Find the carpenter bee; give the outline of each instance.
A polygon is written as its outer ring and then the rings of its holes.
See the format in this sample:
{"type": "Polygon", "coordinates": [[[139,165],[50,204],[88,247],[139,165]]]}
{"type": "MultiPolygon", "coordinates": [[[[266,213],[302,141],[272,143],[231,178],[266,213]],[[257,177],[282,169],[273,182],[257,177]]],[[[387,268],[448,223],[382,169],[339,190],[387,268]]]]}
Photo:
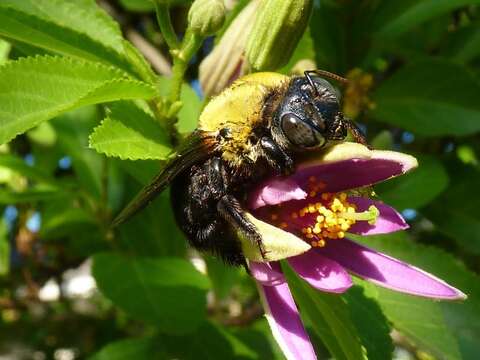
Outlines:
{"type": "Polygon", "coordinates": [[[349,129],[359,142],[364,143],[364,139],[353,123],[344,118],[339,106],[339,98],[335,89],[325,78],[346,82],[343,78],[327,72],[316,70],[304,72],[304,76],[287,76],[275,73],[255,73],[239,79],[208,103],[200,115],[198,127],[179,147],[174,158],[167,162],[161,171],[130,203],[114,220],[114,225],[118,225],[145,207],[149,202],[169,185],[171,185],[171,200],[176,220],[192,246],[201,251],[207,251],[222,258],[227,264],[247,266],[238,237],[239,233],[259,247],[260,253],[265,256],[262,239],[255,226],[248,220],[244,206],[246,195],[251,187],[272,174],[285,175],[295,171],[296,160],[304,152],[322,149],[331,142],[344,140],[349,129]]]}

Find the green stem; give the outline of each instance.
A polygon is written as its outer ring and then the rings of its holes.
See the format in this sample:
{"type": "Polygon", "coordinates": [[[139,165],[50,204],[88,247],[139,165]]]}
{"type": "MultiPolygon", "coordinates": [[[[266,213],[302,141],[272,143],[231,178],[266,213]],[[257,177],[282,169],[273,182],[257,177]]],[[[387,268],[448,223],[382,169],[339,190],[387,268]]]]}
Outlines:
{"type": "Polygon", "coordinates": [[[169,7],[168,5],[161,4],[156,1],[154,1],[155,4],[157,21],[159,25],[162,34],[170,50],[179,49],[179,43],[177,37],[173,28],[170,16],[169,7]]]}
{"type": "Polygon", "coordinates": [[[199,48],[201,46],[203,38],[196,34],[187,30],[182,46],[182,49],[178,52],[174,53],[174,62],[172,70],[173,74],[172,79],[172,84],[169,95],[168,100],[170,104],[174,104],[176,102],[180,99],[181,88],[183,81],[184,76],[188,66],[190,60],[199,48]]]}
{"type": "Polygon", "coordinates": [[[175,60],[172,69],[172,81],[170,91],[168,98],[169,103],[172,104],[179,100],[181,91],[181,86],[183,82],[183,78],[187,68],[187,63],[183,61],[179,60],[175,60]]]}
{"type": "MultiPolygon", "coordinates": [[[[181,107],[180,99],[181,89],[185,74],[190,60],[202,44],[203,38],[188,29],[180,46],[172,25],[169,10],[169,5],[160,4],[158,0],[153,2],[155,3],[157,20],[161,31],[173,57],[172,79],[170,92],[161,112],[163,116],[159,117],[164,119],[167,130],[172,136],[173,141],[176,135],[174,126],[177,120],[176,115],[181,107]]],[[[149,104],[155,108],[157,104],[149,104]]]]}

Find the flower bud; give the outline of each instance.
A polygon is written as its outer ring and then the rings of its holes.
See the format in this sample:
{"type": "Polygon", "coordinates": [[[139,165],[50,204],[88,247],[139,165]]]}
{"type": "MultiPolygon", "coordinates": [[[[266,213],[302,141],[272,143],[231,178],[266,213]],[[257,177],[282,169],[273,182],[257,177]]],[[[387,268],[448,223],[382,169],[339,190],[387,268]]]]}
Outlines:
{"type": "Polygon", "coordinates": [[[188,28],[195,33],[201,36],[207,36],[212,35],[221,29],[224,23],[226,9],[223,0],[195,0],[191,6],[188,15],[188,28]]]}
{"type": "Polygon", "coordinates": [[[312,8],[313,0],[265,0],[262,4],[258,12],[254,25],[247,42],[246,51],[247,58],[250,65],[253,69],[258,71],[275,70],[285,65],[289,60],[308,24],[312,8]]]}

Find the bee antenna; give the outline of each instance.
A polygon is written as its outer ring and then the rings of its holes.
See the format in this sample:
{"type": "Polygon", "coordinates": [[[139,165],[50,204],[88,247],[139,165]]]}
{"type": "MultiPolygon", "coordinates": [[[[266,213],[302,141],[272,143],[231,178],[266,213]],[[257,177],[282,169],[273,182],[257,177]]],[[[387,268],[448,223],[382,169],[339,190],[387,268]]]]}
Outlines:
{"type": "Polygon", "coordinates": [[[317,98],[319,95],[318,90],[315,85],[311,76],[310,75],[310,74],[316,72],[313,70],[309,70],[304,72],[304,75],[308,82],[314,92],[314,94],[317,98]]]}
{"type": "Polygon", "coordinates": [[[307,80],[312,87],[317,93],[317,91],[310,74],[314,74],[325,78],[337,81],[343,84],[343,85],[347,85],[349,81],[349,80],[336,74],[324,70],[320,70],[316,69],[318,70],[308,70],[304,72],[304,74],[307,79],[307,80]]]}

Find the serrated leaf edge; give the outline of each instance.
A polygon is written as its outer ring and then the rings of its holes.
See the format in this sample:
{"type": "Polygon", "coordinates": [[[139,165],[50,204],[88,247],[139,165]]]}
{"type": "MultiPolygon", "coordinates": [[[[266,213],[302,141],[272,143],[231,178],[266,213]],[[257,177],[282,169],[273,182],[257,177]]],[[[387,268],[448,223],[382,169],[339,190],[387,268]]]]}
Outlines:
{"type": "Polygon", "coordinates": [[[126,72],[114,66],[98,62],[86,60],[87,59],[80,59],[68,56],[50,55],[34,55],[36,56],[23,57],[16,60],[9,60],[0,66],[0,71],[6,71],[10,70],[9,68],[19,65],[23,65],[25,64],[33,66],[36,64],[45,65],[49,65],[47,62],[51,61],[51,64],[54,65],[60,62],[67,62],[73,65],[92,66],[92,67],[97,69],[102,68],[106,69],[114,74],[118,74],[118,78],[119,77],[131,78],[131,76],[126,72]],[[45,60],[47,63],[40,63],[45,60]]]}
{"type": "MultiPolygon", "coordinates": [[[[0,76],[2,71],[9,71],[13,67],[19,65],[26,66],[24,64],[33,66],[34,62],[39,63],[42,59],[51,60],[51,64],[59,63],[59,60],[66,61],[72,64],[78,64],[92,66],[97,69],[102,68],[112,73],[112,76],[118,75],[117,79],[105,81],[82,96],[75,102],[57,108],[54,115],[48,115],[48,118],[34,123],[34,125],[23,131],[15,133],[10,137],[5,139],[4,144],[10,141],[20,134],[36,126],[42,122],[57,116],[61,113],[70,109],[83,105],[82,102],[100,89],[116,82],[125,82],[138,85],[141,85],[151,89],[153,93],[152,98],[155,94],[155,88],[153,85],[137,80],[132,79],[127,73],[115,67],[96,62],[92,62],[68,57],[45,55],[37,55],[39,56],[22,58],[18,60],[8,61],[4,64],[0,66],[0,76]]],[[[40,65],[49,65],[48,61],[40,65]]]]}
{"type": "MultiPolygon", "coordinates": [[[[87,37],[92,41],[110,50],[123,57],[126,55],[123,52],[123,46],[117,49],[116,47],[111,44],[102,42],[95,38],[91,37],[88,33],[75,28],[69,27],[54,18],[42,15],[46,11],[36,3],[32,1],[31,4],[37,10],[39,15],[23,11],[22,10],[11,6],[7,4],[6,6],[0,6],[11,11],[21,13],[25,16],[37,19],[45,22],[49,22],[61,28],[70,30],[87,37]]],[[[110,18],[102,9],[97,7],[94,12],[90,12],[85,9],[76,7],[71,3],[66,3],[65,1],[53,0],[49,0],[57,3],[55,4],[61,3],[65,5],[65,9],[71,8],[71,11],[74,11],[78,13],[82,13],[83,18],[86,22],[90,19],[96,19],[101,21],[105,26],[114,31],[116,39],[120,44],[123,39],[121,35],[121,31],[117,23],[110,18]]]]}
{"type": "Polygon", "coordinates": [[[115,121],[108,116],[103,119],[99,125],[95,127],[91,134],[89,136],[89,147],[99,153],[107,156],[108,157],[113,157],[118,158],[121,160],[130,160],[134,161],[139,160],[166,160],[168,157],[161,157],[147,156],[139,158],[140,157],[131,157],[112,152],[99,149],[95,144],[93,138],[97,135],[99,131],[101,131],[106,121],[110,120],[111,121],[115,121]]]}
{"type": "MultiPolygon", "coordinates": [[[[90,57],[78,55],[59,50],[51,46],[40,45],[26,41],[22,38],[9,35],[5,35],[6,39],[11,38],[23,43],[30,44],[63,56],[75,58],[95,62],[93,61],[98,61],[104,64],[112,64],[123,70],[127,70],[133,74],[137,75],[137,71],[130,62],[126,54],[125,49],[121,52],[103,43],[83,32],[63,25],[45,18],[23,12],[11,7],[7,6],[2,8],[14,13],[18,13],[25,17],[33,19],[37,22],[48,24],[50,23],[59,28],[59,31],[63,30],[71,32],[86,41],[88,41],[103,49],[109,58],[98,56],[94,53],[89,52],[81,48],[75,48],[80,53],[90,54],[90,57]]],[[[60,39],[56,39],[57,41],[65,43],[65,41],[60,39]]],[[[44,35],[52,37],[49,33],[44,35]]],[[[122,48],[124,48],[124,44],[122,41],[122,48]]]]}

